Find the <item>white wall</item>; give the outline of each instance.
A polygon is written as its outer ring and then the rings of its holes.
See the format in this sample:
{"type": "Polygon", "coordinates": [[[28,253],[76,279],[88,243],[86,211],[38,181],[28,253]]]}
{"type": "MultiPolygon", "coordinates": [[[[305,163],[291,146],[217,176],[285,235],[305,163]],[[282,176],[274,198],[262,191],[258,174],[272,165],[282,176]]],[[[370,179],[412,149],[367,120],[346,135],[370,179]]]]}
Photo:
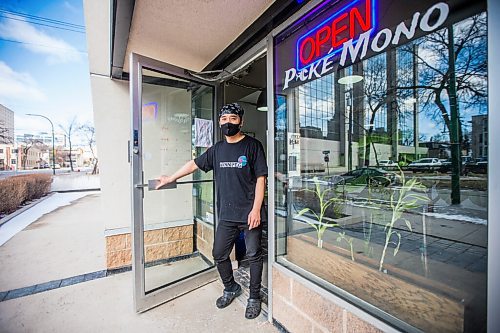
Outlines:
{"type": "Polygon", "coordinates": [[[130,111],[128,82],[110,80],[109,78],[92,76],[91,83],[96,139],[99,151],[99,168],[100,172],[102,213],[104,218],[106,230],[131,226],[131,186],[130,165],[128,161],[128,141],[130,137],[130,111]]]}
{"type": "Polygon", "coordinates": [[[110,1],[94,0],[83,0],[85,20],[89,66],[90,73],[94,73],[100,75],[109,76],[110,70],[110,9],[109,7],[110,1]]]}
{"type": "Polygon", "coordinates": [[[84,0],[84,11],[87,30],[87,43],[94,119],[96,132],[96,140],[100,155],[99,160],[102,214],[106,230],[131,227],[131,185],[130,168],[127,155],[128,149],[127,145],[130,135],[130,113],[129,90],[128,82],[109,79],[110,69],[110,12],[109,3],[101,0],[84,0]]]}
{"type": "MultiPolygon", "coordinates": [[[[319,139],[301,137],[300,140],[301,162],[301,170],[312,170],[313,166],[316,169],[326,168],[326,162],[324,162],[324,156],[323,151],[329,150],[330,152],[329,156],[330,160],[328,164],[330,168],[341,166],[341,151],[340,142],[336,141],[319,139]]],[[[353,155],[352,163],[355,168],[357,164],[357,157],[353,155]]],[[[353,151],[357,151],[357,143],[353,143],[353,151]]]]}

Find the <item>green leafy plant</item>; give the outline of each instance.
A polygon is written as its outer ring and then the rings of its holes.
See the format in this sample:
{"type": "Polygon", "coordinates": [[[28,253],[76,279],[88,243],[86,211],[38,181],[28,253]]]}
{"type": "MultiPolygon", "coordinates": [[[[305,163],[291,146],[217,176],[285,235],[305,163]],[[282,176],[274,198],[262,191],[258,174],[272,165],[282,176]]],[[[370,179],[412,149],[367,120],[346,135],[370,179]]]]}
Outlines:
{"type": "Polygon", "coordinates": [[[323,240],[323,235],[327,228],[338,226],[338,223],[324,222],[325,214],[328,208],[333,205],[333,210],[335,214],[341,214],[343,207],[343,199],[336,196],[335,188],[329,188],[322,190],[318,178],[314,176],[313,180],[315,184],[315,190],[307,189],[303,189],[303,191],[314,193],[319,202],[319,212],[309,207],[304,208],[298,212],[298,214],[294,217],[299,217],[307,213],[310,213],[314,216],[315,220],[306,219],[305,222],[316,230],[318,241],[317,246],[322,248],[323,240]],[[328,193],[335,193],[333,197],[328,198],[328,193]]]}
{"type": "Polygon", "coordinates": [[[374,222],[373,223],[374,217],[380,215],[372,212],[370,214],[370,220],[364,225],[363,226],[363,237],[364,251],[363,249],[364,254],[368,257],[373,257],[373,246],[371,246],[371,240],[374,222]]]}
{"type": "Polygon", "coordinates": [[[352,261],[355,261],[354,255],[353,242],[353,238],[351,237],[347,237],[345,231],[341,232],[340,231],[337,238],[337,242],[341,242],[343,240],[348,244],[350,248],[350,252],[352,261]]]}
{"type": "Polygon", "coordinates": [[[394,226],[397,221],[403,220],[411,233],[412,231],[412,227],[410,221],[402,217],[403,213],[408,210],[420,207],[429,200],[427,196],[413,192],[417,191],[421,192],[426,190],[427,188],[415,178],[406,181],[403,171],[399,168],[402,186],[397,190],[392,191],[390,195],[390,207],[392,211],[391,218],[385,225],[384,229],[385,233],[385,241],[379,264],[379,271],[383,271],[383,265],[389,243],[395,245],[393,256],[398,253],[401,242],[401,235],[398,231],[394,230],[394,226]],[[393,235],[397,235],[397,242],[391,240],[393,235]]]}

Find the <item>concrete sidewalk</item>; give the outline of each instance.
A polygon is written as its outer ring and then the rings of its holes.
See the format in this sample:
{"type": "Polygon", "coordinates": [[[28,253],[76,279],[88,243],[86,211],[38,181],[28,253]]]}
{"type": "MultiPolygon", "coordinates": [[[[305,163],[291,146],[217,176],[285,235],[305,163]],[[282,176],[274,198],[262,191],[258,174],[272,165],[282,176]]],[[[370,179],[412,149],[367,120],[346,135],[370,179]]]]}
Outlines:
{"type": "MultiPolygon", "coordinates": [[[[104,224],[100,217],[100,192],[89,192],[89,194],[72,202],[67,206],[60,207],[40,217],[21,231],[0,247],[0,291],[4,291],[34,285],[38,283],[61,279],[105,269],[105,261],[104,224]]],[[[53,196],[34,206],[16,218],[27,219],[26,215],[31,215],[30,211],[38,210],[46,213],[45,207],[52,209],[58,205],[51,202],[59,199],[53,196]]],[[[66,194],[58,193],[57,196],[61,199],[74,196],[70,193],[66,194]]],[[[10,224],[18,221],[11,220],[1,227],[0,232],[10,224]]]]}
{"type": "Polygon", "coordinates": [[[236,301],[227,308],[219,311],[213,303],[219,295],[221,289],[218,283],[212,283],[162,305],[141,314],[136,314],[133,309],[132,282],[132,274],[128,272],[120,274],[7,301],[0,302],[0,331],[5,332],[277,332],[275,328],[261,316],[254,320],[245,320],[244,315],[244,305],[236,301]]]}
{"type": "Polygon", "coordinates": [[[277,332],[276,328],[262,315],[255,320],[244,319],[244,304],[237,301],[221,311],[215,307],[215,300],[221,293],[221,284],[214,282],[185,295],[141,314],[134,313],[131,271],[110,276],[87,274],[105,271],[104,254],[104,225],[100,217],[100,193],[90,192],[86,196],[41,217],[16,235],[0,247],[0,314],[0,332],[84,332],[107,331],[134,332],[138,331],[155,332],[246,332],[250,331],[265,332],[277,332]],[[89,282],[82,277],[90,276],[89,282]]]}

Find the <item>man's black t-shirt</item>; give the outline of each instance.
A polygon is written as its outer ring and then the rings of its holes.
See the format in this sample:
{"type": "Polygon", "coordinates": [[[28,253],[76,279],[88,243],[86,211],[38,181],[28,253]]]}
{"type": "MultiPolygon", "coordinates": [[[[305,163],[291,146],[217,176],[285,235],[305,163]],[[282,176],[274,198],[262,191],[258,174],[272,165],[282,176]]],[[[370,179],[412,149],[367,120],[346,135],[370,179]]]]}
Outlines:
{"type": "MultiPolygon", "coordinates": [[[[218,216],[220,220],[239,222],[247,222],[248,215],[252,209],[255,195],[256,179],[261,176],[267,176],[267,166],[264,151],[261,143],[257,140],[247,135],[237,143],[228,143],[225,141],[219,141],[200,156],[194,160],[198,168],[206,172],[214,169],[215,180],[217,187],[218,216]]],[[[263,205],[261,209],[261,220],[265,220],[267,217],[263,205]]]]}

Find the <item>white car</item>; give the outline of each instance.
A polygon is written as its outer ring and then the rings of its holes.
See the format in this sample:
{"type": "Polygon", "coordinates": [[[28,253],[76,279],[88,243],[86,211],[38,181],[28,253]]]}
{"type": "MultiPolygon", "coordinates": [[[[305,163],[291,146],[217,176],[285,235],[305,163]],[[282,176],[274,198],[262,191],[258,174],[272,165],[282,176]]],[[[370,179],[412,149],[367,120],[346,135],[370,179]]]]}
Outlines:
{"type": "Polygon", "coordinates": [[[395,162],[391,160],[380,160],[379,162],[379,166],[393,167],[398,166],[398,163],[395,162]]]}
{"type": "Polygon", "coordinates": [[[407,168],[413,171],[413,172],[422,171],[435,171],[439,170],[442,165],[442,162],[437,158],[423,158],[409,164],[407,168]]]}

